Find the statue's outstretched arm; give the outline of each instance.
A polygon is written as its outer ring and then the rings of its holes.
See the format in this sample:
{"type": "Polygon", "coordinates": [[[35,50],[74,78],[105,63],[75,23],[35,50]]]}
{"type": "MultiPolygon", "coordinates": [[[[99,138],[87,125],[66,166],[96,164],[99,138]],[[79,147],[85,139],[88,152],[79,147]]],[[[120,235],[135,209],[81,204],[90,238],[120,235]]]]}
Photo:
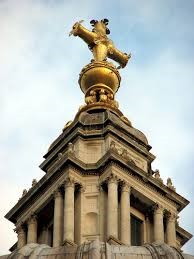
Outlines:
{"type": "Polygon", "coordinates": [[[93,43],[96,35],[94,32],[90,31],[80,24],[82,23],[80,22],[84,22],[82,21],[75,23],[72,30],[69,35],[69,36],[73,34],[75,36],[79,36],[81,38],[89,45],[93,43]]]}

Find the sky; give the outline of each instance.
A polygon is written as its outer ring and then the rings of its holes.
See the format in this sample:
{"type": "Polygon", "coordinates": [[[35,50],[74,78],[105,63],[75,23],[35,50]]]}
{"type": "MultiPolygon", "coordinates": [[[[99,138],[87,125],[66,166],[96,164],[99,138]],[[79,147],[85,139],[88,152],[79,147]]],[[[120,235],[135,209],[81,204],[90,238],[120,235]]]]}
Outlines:
{"type": "MultiPolygon", "coordinates": [[[[131,53],[132,57],[126,68],[120,71],[122,78],[121,86],[116,96],[120,105],[120,109],[131,122],[133,126],[140,130],[147,136],[149,144],[153,147],[151,151],[157,157],[152,165],[153,170],[159,169],[164,182],[170,176],[178,193],[190,200],[190,204],[179,214],[179,225],[194,235],[194,186],[193,181],[194,159],[194,86],[194,0],[148,0],[92,1],[84,0],[80,1],[46,0],[0,0],[0,126],[0,233],[0,255],[8,253],[8,249],[16,242],[16,235],[13,230],[15,226],[3,217],[15,204],[21,196],[24,188],[29,189],[33,178],[39,180],[44,174],[38,167],[43,160],[43,156],[54,139],[61,133],[64,126],[68,121],[73,119],[80,105],[84,104],[84,97],[78,85],[78,77],[82,67],[89,63],[91,59],[91,54],[85,43],[78,38],[68,36],[72,26],[77,21],[84,20],[84,25],[90,29],[90,19],[109,19],[110,38],[114,41],[116,47],[124,52],[131,53]]],[[[194,254],[194,237],[183,248],[184,252],[194,254]]]]}

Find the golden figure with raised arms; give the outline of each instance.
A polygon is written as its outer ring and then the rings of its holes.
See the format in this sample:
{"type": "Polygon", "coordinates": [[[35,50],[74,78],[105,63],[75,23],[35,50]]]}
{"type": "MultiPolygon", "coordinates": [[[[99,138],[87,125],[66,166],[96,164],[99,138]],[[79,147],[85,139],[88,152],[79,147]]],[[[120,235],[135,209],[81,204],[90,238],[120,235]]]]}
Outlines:
{"type": "Polygon", "coordinates": [[[87,43],[89,48],[92,52],[94,57],[94,61],[106,61],[107,57],[110,58],[119,63],[119,68],[124,68],[126,65],[128,61],[131,56],[130,54],[127,54],[120,51],[115,47],[112,41],[107,36],[110,32],[108,28],[107,27],[108,23],[108,19],[104,19],[100,21],[94,20],[90,20],[90,24],[94,27],[92,31],[91,31],[87,29],[83,26],[82,25],[83,20],[75,23],[72,30],[69,35],[79,36],[81,38],[87,43]]]}

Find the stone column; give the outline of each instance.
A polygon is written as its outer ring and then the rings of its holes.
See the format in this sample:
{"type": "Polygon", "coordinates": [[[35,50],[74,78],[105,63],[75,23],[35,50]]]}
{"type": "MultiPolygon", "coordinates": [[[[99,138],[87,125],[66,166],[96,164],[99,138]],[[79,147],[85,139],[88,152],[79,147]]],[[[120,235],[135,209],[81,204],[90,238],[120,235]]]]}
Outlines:
{"type": "Polygon", "coordinates": [[[53,233],[53,247],[57,247],[61,245],[62,245],[63,237],[63,198],[60,190],[59,189],[54,192],[54,216],[53,233]]]}
{"type": "Polygon", "coordinates": [[[74,190],[75,186],[74,185],[74,181],[70,178],[68,179],[67,179],[64,186],[65,188],[64,207],[64,234],[63,238],[65,244],[67,242],[70,243],[74,243],[74,190]]]}
{"type": "Polygon", "coordinates": [[[164,243],[164,233],[163,216],[163,207],[161,205],[157,204],[155,207],[154,214],[154,241],[156,242],[160,242],[164,243]]]}
{"type": "Polygon", "coordinates": [[[33,215],[29,218],[28,223],[28,228],[27,241],[28,245],[30,243],[37,243],[37,219],[36,215],[33,215]]]}
{"type": "Polygon", "coordinates": [[[112,237],[118,238],[118,186],[117,177],[113,175],[108,179],[108,207],[107,227],[107,237],[114,236],[112,237]]]}
{"type": "Polygon", "coordinates": [[[99,217],[100,233],[100,240],[101,242],[105,242],[106,240],[106,232],[107,226],[106,221],[107,205],[106,195],[104,190],[102,186],[98,186],[99,192],[100,203],[99,204],[99,217]]]}
{"type": "Polygon", "coordinates": [[[17,227],[16,230],[18,237],[17,248],[19,249],[26,245],[26,231],[24,227],[24,226],[21,225],[17,227]]]}
{"type": "Polygon", "coordinates": [[[166,234],[166,240],[168,245],[171,246],[176,247],[176,224],[175,226],[176,222],[176,214],[174,213],[169,213],[167,216],[166,234]]]}
{"type": "Polygon", "coordinates": [[[151,228],[150,221],[148,215],[146,215],[145,218],[146,232],[146,243],[150,243],[151,241],[150,236],[150,232],[151,228]]]}
{"type": "Polygon", "coordinates": [[[125,183],[122,185],[121,192],[121,242],[122,242],[127,245],[130,245],[131,243],[131,236],[130,219],[130,186],[125,183]]]}

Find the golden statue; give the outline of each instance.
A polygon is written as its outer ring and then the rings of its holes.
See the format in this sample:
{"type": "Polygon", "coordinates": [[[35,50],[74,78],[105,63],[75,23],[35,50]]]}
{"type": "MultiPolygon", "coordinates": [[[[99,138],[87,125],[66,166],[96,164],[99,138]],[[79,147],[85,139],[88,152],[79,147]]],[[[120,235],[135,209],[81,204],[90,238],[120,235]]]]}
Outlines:
{"type": "Polygon", "coordinates": [[[95,20],[91,20],[90,23],[93,27],[92,32],[80,24],[84,21],[76,22],[74,25],[69,35],[79,36],[82,39],[87,43],[89,48],[93,54],[93,58],[90,63],[85,66],[81,71],[79,77],[79,84],[82,90],[85,95],[85,103],[87,104],[81,106],[78,113],[88,110],[94,109],[107,109],[111,110],[115,113],[119,115],[126,124],[131,125],[130,121],[126,119],[123,115],[118,109],[119,105],[115,98],[115,94],[120,86],[121,77],[119,73],[118,68],[123,68],[127,65],[128,61],[131,56],[118,50],[113,43],[107,36],[110,32],[107,27],[108,23],[108,19],[104,19],[100,21],[95,20]],[[119,63],[119,67],[117,67],[112,63],[106,60],[109,58],[119,63]]]}
{"type": "Polygon", "coordinates": [[[92,52],[94,57],[94,61],[106,61],[107,57],[112,59],[120,64],[121,65],[117,68],[124,68],[126,65],[128,61],[131,56],[129,53],[129,55],[118,50],[114,45],[112,41],[107,36],[110,32],[108,28],[107,27],[108,23],[108,19],[104,19],[100,21],[94,20],[90,20],[90,24],[94,27],[92,31],[91,31],[87,29],[83,26],[80,24],[84,21],[83,20],[75,23],[72,30],[69,35],[79,36],[81,38],[87,43],[89,48],[92,52]]]}

